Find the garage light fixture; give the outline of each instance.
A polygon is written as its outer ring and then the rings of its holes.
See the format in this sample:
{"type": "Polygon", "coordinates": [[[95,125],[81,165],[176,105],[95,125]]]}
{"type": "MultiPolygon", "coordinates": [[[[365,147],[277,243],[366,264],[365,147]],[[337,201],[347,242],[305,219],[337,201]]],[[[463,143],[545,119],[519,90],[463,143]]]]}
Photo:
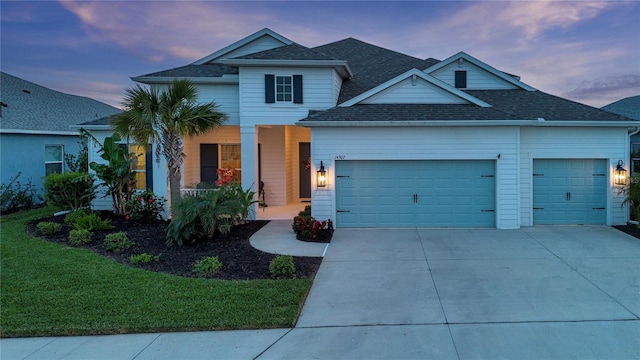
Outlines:
{"type": "Polygon", "coordinates": [[[322,161],[321,161],[319,170],[317,170],[317,187],[319,188],[323,187],[322,188],[327,186],[326,179],[326,171],[322,161]]]}
{"type": "Polygon", "coordinates": [[[617,164],[616,168],[614,172],[614,184],[617,185],[626,185],[626,171],[623,166],[623,161],[619,160],[617,164]]]}

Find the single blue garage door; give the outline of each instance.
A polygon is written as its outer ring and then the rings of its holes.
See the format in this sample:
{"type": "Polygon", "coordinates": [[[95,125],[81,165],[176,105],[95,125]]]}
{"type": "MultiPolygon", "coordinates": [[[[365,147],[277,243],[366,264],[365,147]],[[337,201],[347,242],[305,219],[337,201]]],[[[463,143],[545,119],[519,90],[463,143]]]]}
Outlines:
{"type": "Polygon", "coordinates": [[[533,159],[533,214],[534,225],[557,224],[606,224],[607,160],[585,159],[533,159]]]}
{"type": "Polygon", "coordinates": [[[495,161],[336,161],[336,226],[341,227],[495,227],[495,161]]]}

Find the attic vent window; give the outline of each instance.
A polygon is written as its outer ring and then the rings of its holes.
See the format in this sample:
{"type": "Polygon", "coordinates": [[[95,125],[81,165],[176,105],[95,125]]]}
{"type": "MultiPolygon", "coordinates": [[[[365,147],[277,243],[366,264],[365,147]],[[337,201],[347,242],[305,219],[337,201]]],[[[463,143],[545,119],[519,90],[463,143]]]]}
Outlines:
{"type": "Polygon", "coordinates": [[[22,91],[27,94],[31,94],[30,90],[23,89],[22,91]]]}
{"type": "Polygon", "coordinates": [[[467,86],[467,72],[465,71],[455,71],[455,88],[466,88],[467,86]]]}

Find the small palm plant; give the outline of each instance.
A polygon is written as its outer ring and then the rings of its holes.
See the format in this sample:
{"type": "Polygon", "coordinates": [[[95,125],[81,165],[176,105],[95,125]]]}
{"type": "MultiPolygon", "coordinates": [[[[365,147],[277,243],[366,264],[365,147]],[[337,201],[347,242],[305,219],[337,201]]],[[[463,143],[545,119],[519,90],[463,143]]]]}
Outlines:
{"type": "MultiPolygon", "coordinates": [[[[628,185],[620,190],[620,193],[625,193],[625,198],[621,206],[629,205],[630,209],[630,214],[631,220],[637,221],[640,220],[640,175],[637,174],[630,177],[628,185]]],[[[640,226],[640,223],[637,225],[640,226]]]]}

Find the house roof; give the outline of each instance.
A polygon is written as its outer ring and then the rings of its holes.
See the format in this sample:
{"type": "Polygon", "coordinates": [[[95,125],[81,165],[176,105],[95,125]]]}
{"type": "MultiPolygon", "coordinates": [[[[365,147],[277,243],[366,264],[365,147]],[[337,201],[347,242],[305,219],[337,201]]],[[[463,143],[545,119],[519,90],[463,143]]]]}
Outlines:
{"type": "Polygon", "coordinates": [[[343,60],[332,57],[295,43],[283,46],[272,49],[254,53],[234,58],[235,59],[262,59],[285,60],[343,60]]]}
{"type": "Polygon", "coordinates": [[[4,132],[33,132],[37,133],[72,132],[70,125],[83,123],[89,120],[99,118],[119,112],[117,108],[89,98],[59,92],[33,83],[5,73],[1,71],[0,92],[0,99],[2,103],[0,119],[0,129],[4,132]]]}
{"type": "Polygon", "coordinates": [[[353,78],[343,82],[338,103],[342,103],[375,87],[413,68],[424,69],[440,62],[431,58],[424,60],[387,49],[352,38],[342,40],[313,48],[311,49],[334,58],[346,60],[353,73],[353,78]]]}
{"type": "Polygon", "coordinates": [[[170,78],[179,77],[221,77],[224,75],[238,75],[238,67],[234,66],[231,66],[219,63],[208,63],[200,65],[190,64],[188,65],[170,69],[139,76],[134,78],[133,80],[146,77],[166,77],[170,78]]]}
{"type": "Polygon", "coordinates": [[[473,104],[361,104],[345,107],[338,106],[325,111],[310,112],[309,116],[300,122],[320,122],[343,121],[355,122],[396,121],[440,121],[467,120],[471,121],[484,120],[529,120],[536,121],[541,118],[545,121],[629,121],[629,118],[614,114],[539,91],[529,91],[521,89],[514,90],[468,90],[463,92],[492,105],[492,107],[483,107],[473,104]]]}
{"type": "Polygon", "coordinates": [[[640,95],[636,95],[638,96],[627,97],[607,105],[601,108],[606,111],[614,113],[631,118],[636,120],[640,120],[640,95]]]}

